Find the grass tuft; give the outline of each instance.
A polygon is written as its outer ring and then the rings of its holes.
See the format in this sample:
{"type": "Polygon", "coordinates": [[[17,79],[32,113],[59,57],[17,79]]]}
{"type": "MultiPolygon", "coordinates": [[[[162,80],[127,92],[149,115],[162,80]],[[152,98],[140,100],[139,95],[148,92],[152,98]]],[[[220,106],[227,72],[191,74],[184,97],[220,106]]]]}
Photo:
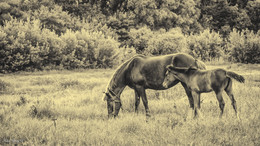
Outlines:
{"type": "Polygon", "coordinates": [[[9,93],[11,89],[11,84],[8,82],[4,81],[0,79],[0,94],[2,94],[9,93]]]}

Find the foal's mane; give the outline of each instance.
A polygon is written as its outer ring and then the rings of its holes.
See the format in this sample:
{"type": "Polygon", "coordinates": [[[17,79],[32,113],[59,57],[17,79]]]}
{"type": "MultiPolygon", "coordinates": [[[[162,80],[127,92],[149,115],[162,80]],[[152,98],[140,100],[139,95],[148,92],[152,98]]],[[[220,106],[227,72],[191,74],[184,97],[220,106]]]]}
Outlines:
{"type": "Polygon", "coordinates": [[[130,63],[134,58],[139,57],[144,57],[144,56],[139,54],[137,55],[136,55],[131,58],[123,63],[118,67],[117,68],[115,72],[112,76],[112,78],[111,78],[109,83],[107,87],[107,89],[110,88],[110,89],[114,86],[112,85],[116,85],[115,81],[120,75],[121,74],[128,68],[130,63]]]}

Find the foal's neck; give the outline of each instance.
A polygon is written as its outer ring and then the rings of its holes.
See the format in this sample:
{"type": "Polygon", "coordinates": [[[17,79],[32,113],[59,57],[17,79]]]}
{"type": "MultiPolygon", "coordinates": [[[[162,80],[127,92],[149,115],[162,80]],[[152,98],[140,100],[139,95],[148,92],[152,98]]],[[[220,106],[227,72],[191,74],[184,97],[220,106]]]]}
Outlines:
{"type": "Polygon", "coordinates": [[[200,74],[204,72],[200,70],[190,70],[186,73],[188,74],[185,74],[186,78],[189,80],[195,78],[197,78],[200,77],[198,78],[202,77],[204,75],[200,74]],[[201,75],[202,75],[202,76],[201,76],[201,75]]]}

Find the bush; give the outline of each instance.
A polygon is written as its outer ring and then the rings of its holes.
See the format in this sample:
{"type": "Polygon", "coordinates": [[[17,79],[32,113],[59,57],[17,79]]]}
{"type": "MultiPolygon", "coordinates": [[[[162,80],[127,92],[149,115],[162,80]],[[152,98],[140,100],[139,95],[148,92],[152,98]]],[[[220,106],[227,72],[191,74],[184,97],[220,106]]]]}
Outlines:
{"type": "Polygon", "coordinates": [[[177,28],[176,29],[172,29],[167,32],[163,31],[159,31],[155,33],[154,33],[153,37],[148,40],[148,46],[145,50],[144,53],[147,54],[158,55],[175,53],[180,52],[187,52],[186,38],[185,37],[182,33],[181,29],[177,28]]]}
{"type": "Polygon", "coordinates": [[[0,94],[6,93],[8,90],[10,88],[11,84],[0,79],[0,94]]]}
{"type": "Polygon", "coordinates": [[[52,64],[59,65],[59,60],[60,52],[59,47],[62,46],[61,41],[55,33],[50,31],[47,29],[41,29],[41,23],[37,20],[29,20],[25,21],[13,19],[10,21],[6,22],[5,26],[0,28],[0,36],[1,40],[0,41],[1,49],[0,54],[1,58],[0,61],[2,65],[0,69],[2,73],[3,72],[12,72],[20,70],[27,70],[42,69],[42,67],[52,64]]]}
{"type": "Polygon", "coordinates": [[[186,40],[185,36],[183,35],[181,29],[179,28],[172,29],[168,31],[162,29],[158,31],[152,31],[148,28],[147,27],[143,27],[139,29],[134,29],[130,30],[131,44],[131,46],[135,47],[137,53],[142,53],[148,55],[150,54],[153,55],[169,54],[179,52],[185,52],[187,51],[186,40]]]}
{"type": "Polygon", "coordinates": [[[197,58],[199,58],[205,61],[208,61],[212,59],[218,59],[223,56],[224,56],[224,52],[223,41],[221,37],[218,32],[211,31],[208,29],[207,29],[202,32],[198,34],[195,34],[188,36],[188,45],[190,53],[191,54],[197,58]]]}
{"type": "Polygon", "coordinates": [[[231,60],[236,62],[249,63],[260,63],[260,31],[256,34],[255,35],[253,31],[245,30],[241,31],[241,32],[235,29],[230,33],[230,35],[228,45],[230,56],[231,60]]]}
{"type": "Polygon", "coordinates": [[[105,37],[103,33],[101,32],[91,32],[87,31],[84,29],[80,30],[82,31],[75,31],[77,32],[69,31],[68,31],[64,34],[61,37],[65,45],[63,49],[62,50],[63,57],[62,58],[62,64],[65,68],[69,69],[78,68],[99,68],[112,67],[113,65],[113,61],[117,55],[119,46],[119,44],[117,41],[110,37],[105,37]]]}
{"type": "Polygon", "coordinates": [[[153,36],[154,35],[152,31],[147,27],[143,27],[139,29],[131,29],[129,33],[130,39],[131,41],[130,46],[133,46],[136,50],[137,53],[143,53],[146,48],[148,47],[148,43],[149,39],[151,39],[153,36]]]}
{"type": "Polygon", "coordinates": [[[42,27],[39,20],[31,20],[28,17],[27,21],[13,19],[9,21],[3,26],[0,27],[0,48],[1,46],[0,55],[0,64],[1,62],[0,71],[3,72],[13,72],[21,70],[37,70],[59,68],[63,67],[67,69],[82,68],[102,68],[111,67],[114,65],[114,61],[118,54],[119,43],[113,38],[105,35],[101,31],[93,32],[83,29],[76,31],[68,30],[63,35],[59,36],[53,31],[42,27]]]}

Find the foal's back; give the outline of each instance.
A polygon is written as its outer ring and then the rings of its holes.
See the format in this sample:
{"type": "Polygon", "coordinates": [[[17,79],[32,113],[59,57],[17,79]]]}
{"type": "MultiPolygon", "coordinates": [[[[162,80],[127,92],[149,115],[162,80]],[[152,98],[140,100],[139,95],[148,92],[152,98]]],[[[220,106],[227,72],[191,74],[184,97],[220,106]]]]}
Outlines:
{"type": "Polygon", "coordinates": [[[193,72],[195,73],[191,73],[191,77],[194,78],[189,81],[194,82],[189,84],[193,85],[196,84],[195,90],[197,90],[197,92],[210,92],[214,90],[214,91],[223,90],[227,85],[229,79],[228,78],[226,74],[226,70],[222,69],[214,69],[212,70],[197,70],[193,72]]]}

